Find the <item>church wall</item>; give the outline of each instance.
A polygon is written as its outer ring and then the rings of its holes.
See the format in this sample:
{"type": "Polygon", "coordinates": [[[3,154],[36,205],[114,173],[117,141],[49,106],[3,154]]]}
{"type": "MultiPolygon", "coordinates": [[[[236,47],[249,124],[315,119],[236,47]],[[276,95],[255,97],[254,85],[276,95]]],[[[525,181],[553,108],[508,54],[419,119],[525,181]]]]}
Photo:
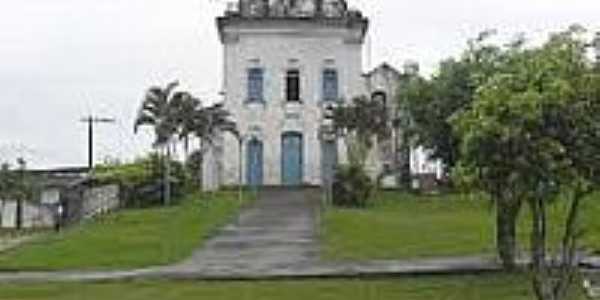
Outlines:
{"type": "MultiPolygon", "coordinates": [[[[362,61],[361,44],[346,43],[347,30],[336,28],[327,29],[281,30],[281,28],[265,28],[251,32],[240,29],[236,38],[224,44],[225,108],[231,112],[246,140],[255,137],[264,142],[264,153],[263,176],[265,185],[281,185],[281,135],[287,131],[294,131],[303,133],[304,145],[303,171],[305,184],[318,185],[321,181],[321,147],[318,133],[322,120],[321,89],[322,70],[327,67],[338,69],[340,96],[347,99],[365,92],[362,75],[362,61]],[[247,69],[252,67],[264,68],[264,89],[265,103],[247,103],[247,69]],[[300,70],[301,96],[302,103],[287,103],[285,97],[285,75],[288,68],[296,68],[300,70]]],[[[239,160],[237,140],[225,136],[223,159],[224,185],[238,185],[239,160]]],[[[345,161],[344,143],[340,143],[340,160],[345,161]]],[[[242,159],[246,160],[245,148],[242,159]]]]}

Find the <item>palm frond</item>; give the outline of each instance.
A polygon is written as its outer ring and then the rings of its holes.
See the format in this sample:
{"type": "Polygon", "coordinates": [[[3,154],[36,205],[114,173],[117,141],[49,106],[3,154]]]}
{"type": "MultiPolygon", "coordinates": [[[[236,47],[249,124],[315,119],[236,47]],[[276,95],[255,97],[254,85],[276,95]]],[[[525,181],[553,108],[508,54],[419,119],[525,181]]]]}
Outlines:
{"type": "Polygon", "coordinates": [[[134,123],[134,133],[138,132],[140,126],[151,125],[155,125],[157,120],[154,116],[147,113],[143,111],[141,111],[136,118],[135,122],[134,123]]]}
{"type": "Polygon", "coordinates": [[[169,99],[171,95],[171,93],[179,86],[179,82],[180,81],[176,80],[167,85],[167,86],[164,90],[164,94],[166,99],[169,99]]]}

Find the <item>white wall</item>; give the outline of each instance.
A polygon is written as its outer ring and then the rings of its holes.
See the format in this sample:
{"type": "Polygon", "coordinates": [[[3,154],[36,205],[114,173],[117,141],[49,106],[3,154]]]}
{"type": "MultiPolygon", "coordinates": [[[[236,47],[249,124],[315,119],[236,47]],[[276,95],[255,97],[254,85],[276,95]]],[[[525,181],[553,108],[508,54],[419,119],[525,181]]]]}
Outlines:
{"type": "MultiPolygon", "coordinates": [[[[55,223],[55,215],[52,206],[33,204],[24,200],[22,211],[22,228],[45,228],[53,226],[55,223]]],[[[4,201],[0,200],[0,214],[1,224],[0,228],[4,228],[13,229],[17,227],[17,201],[4,201]]]]}
{"type": "Polygon", "coordinates": [[[15,228],[16,226],[16,215],[17,205],[16,201],[4,200],[0,200],[0,207],[1,217],[0,215],[2,228],[15,228]]]}
{"type": "Polygon", "coordinates": [[[119,185],[107,185],[103,186],[86,189],[83,194],[82,203],[82,218],[91,218],[95,216],[111,212],[119,208],[120,203],[119,196],[119,185]]]}

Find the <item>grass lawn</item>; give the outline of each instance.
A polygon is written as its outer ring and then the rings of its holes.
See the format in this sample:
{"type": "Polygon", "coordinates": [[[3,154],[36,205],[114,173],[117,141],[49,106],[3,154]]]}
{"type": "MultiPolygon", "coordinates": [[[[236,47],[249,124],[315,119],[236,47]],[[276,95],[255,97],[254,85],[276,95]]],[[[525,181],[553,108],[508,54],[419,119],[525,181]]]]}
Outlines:
{"type": "MultiPolygon", "coordinates": [[[[422,277],[402,279],[376,280],[291,281],[257,282],[136,282],[113,284],[61,284],[39,285],[0,285],[0,300],[52,300],[56,299],[67,300],[75,300],[84,299],[88,300],[105,299],[138,300],[152,299],[173,300],[219,299],[262,300],[317,300],[321,299],[334,300],[387,300],[391,299],[414,300],[434,300],[438,299],[453,300],[529,300],[534,299],[531,292],[529,281],[519,274],[512,277],[506,275],[484,275],[480,276],[436,277],[422,277]]],[[[585,299],[581,297],[572,300],[585,299]]]]}
{"type": "Polygon", "coordinates": [[[0,269],[7,270],[109,269],[123,269],[166,264],[176,262],[190,255],[193,250],[201,244],[202,240],[230,219],[240,206],[235,193],[223,192],[210,196],[191,195],[182,200],[180,205],[171,207],[140,210],[124,210],[72,228],[58,234],[50,234],[0,256],[0,269]]]}
{"type": "MultiPolygon", "coordinates": [[[[381,192],[372,207],[363,210],[341,209],[330,208],[323,217],[322,231],[323,253],[324,258],[336,260],[355,259],[361,260],[374,259],[395,259],[442,256],[477,255],[495,255],[495,217],[493,208],[487,200],[476,197],[457,195],[429,196],[419,196],[387,192],[381,192]]],[[[590,248],[600,249],[600,210],[600,196],[586,201],[583,208],[582,220],[587,232],[582,243],[590,248]]],[[[529,240],[527,228],[529,223],[528,211],[524,207],[519,220],[519,239],[526,248],[529,240]]],[[[560,220],[566,210],[565,206],[557,205],[551,208],[551,223],[558,224],[555,220],[560,220]]],[[[560,235],[560,227],[556,226],[550,230],[555,239],[560,235]]]]}

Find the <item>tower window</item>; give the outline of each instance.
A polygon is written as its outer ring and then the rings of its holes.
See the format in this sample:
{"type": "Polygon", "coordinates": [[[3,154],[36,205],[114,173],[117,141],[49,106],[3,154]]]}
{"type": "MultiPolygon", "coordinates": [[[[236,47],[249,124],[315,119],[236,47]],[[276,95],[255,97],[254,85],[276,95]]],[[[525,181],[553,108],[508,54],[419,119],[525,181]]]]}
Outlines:
{"type": "Polygon", "coordinates": [[[298,69],[287,70],[286,77],[286,100],[289,102],[296,102],[300,101],[300,73],[298,69]]]}
{"type": "Polygon", "coordinates": [[[337,70],[333,69],[325,69],[323,72],[323,90],[322,92],[324,101],[337,101],[339,96],[338,93],[338,75],[337,70]]]}
{"type": "Polygon", "coordinates": [[[261,68],[250,68],[248,71],[248,102],[264,102],[263,91],[263,82],[264,70],[261,68]]]}

